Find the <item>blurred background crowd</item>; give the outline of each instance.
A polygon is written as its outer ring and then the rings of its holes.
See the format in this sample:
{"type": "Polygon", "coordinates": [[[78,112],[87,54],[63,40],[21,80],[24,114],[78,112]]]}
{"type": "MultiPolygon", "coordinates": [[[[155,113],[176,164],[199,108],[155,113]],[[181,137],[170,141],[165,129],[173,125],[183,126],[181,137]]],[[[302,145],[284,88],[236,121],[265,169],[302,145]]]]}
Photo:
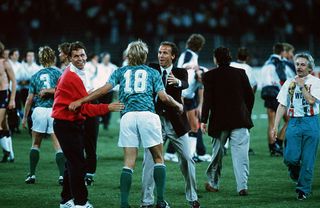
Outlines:
{"type": "Polygon", "coordinates": [[[60,42],[79,40],[84,42],[90,51],[97,53],[107,51],[111,53],[115,63],[120,64],[122,60],[122,52],[129,41],[140,38],[147,42],[151,50],[150,59],[156,59],[156,52],[159,42],[163,40],[173,41],[179,46],[180,50],[184,50],[186,38],[192,33],[200,33],[204,35],[207,41],[199,60],[205,65],[212,65],[212,52],[214,48],[223,45],[235,52],[239,46],[246,46],[251,52],[251,64],[255,66],[262,65],[272,51],[272,47],[275,42],[289,42],[295,46],[296,50],[309,50],[317,58],[320,54],[318,50],[320,29],[316,23],[320,16],[319,10],[320,6],[320,0],[239,0],[235,1],[227,0],[170,1],[166,0],[121,0],[45,0],[41,1],[29,0],[5,0],[0,2],[0,17],[1,21],[0,38],[8,48],[17,47],[21,49],[36,49],[41,45],[47,44],[55,48],[60,42]]]}

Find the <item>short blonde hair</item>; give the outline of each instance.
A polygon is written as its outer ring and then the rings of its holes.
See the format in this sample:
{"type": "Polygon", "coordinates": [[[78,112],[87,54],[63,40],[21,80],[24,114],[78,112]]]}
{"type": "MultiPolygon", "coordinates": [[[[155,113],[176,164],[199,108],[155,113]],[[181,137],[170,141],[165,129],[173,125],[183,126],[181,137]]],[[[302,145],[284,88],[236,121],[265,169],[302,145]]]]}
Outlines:
{"type": "Polygon", "coordinates": [[[48,46],[44,46],[39,48],[38,57],[39,55],[39,60],[40,64],[41,64],[45,67],[49,67],[54,65],[56,60],[55,52],[48,46]]]}
{"type": "Polygon", "coordinates": [[[145,64],[147,58],[148,52],[148,48],[147,44],[140,40],[136,41],[134,41],[129,44],[125,52],[126,55],[128,59],[128,65],[133,66],[145,64]]]}

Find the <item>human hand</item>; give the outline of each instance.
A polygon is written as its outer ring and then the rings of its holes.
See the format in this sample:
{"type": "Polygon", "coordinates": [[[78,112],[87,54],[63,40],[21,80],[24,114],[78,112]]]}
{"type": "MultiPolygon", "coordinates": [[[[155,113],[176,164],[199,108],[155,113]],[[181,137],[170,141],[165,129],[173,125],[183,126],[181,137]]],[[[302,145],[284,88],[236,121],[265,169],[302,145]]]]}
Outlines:
{"type": "Polygon", "coordinates": [[[44,98],[46,94],[46,89],[42,89],[41,91],[40,89],[39,96],[40,98],[44,98]]]}
{"type": "Polygon", "coordinates": [[[201,123],[201,129],[202,133],[206,134],[207,132],[207,124],[205,123],[201,123]]]}
{"type": "Polygon", "coordinates": [[[175,79],[175,77],[172,72],[173,71],[171,71],[168,77],[167,82],[169,85],[178,85],[179,81],[176,77],[175,79]]]}
{"type": "Polygon", "coordinates": [[[119,101],[111,103],[108,105],[108,107],[110,112],[117,112],[123,110],[125,106],[124,105],[124,104],[119,102],[119,101]]]}
{"type": "Polygon", "coordinates": [[[178,113],[181,114],[185,111],[184,110],[183,104],[179,103],[178,102],[177,107],[178,113]]]}
{"type": "Polygon", "coordinates": [[[69,104],[68,109],[71,111],[75,112],[77,109],[78,108],[81,106],[81,102],[77,100],[78,101],[75,101],[69,104]]]}
{"type": "Polygon", "coordinates": [[[15,107],[15,100],[10,100],[8,105],[8,109],[14,109],[15,107]]]}
{"type": "Polygon", "coordinates": [[[304,87],[305,81],[305,79],[304,78],[296,77],[295,80],[298,86],[300,87],[304,87]]]}
{"type": "Polygon", "coordinates": [[[23,117],[22,122],[22,127],[26,129],[27,128],[27,124],[26,126],[27,122],[27,118],[25,117],[23,117]]]}

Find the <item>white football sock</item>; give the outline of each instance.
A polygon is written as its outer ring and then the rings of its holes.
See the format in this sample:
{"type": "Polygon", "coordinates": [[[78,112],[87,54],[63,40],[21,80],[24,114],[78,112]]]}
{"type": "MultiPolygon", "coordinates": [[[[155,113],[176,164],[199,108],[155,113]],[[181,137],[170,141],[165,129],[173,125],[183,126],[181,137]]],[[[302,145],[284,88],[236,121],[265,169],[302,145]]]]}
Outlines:
{"type": "Polygon", "coordinates": [[[5,136],[0,139],[1,146],[5,151],[10,152],[10,149],[8,141],[8,137],[5,136]]]}

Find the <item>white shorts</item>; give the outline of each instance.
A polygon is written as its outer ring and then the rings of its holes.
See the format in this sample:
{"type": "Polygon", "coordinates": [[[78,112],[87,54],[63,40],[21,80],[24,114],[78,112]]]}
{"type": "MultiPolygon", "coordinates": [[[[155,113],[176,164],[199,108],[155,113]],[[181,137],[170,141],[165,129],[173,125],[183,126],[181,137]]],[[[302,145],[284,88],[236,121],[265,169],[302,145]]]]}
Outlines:
{"type": "Polygon", "coordinates": [[[51,116],[52,112],[52,108],[37,107],[33,110],[32,117],[32,130],[39,133],[46,133],[50,134],[54,133],[53,128],[53,119],[51,116]]]}
{"type": "Polygon", "coordinates": [[[148,111],[144,111],[140,112],[134,111],[136,112],[129,112],[122,116],[120,123],[120,132],[118,144],[119,147],[139,147],[141,142],[143,148],[147,148],[155,146],[159,144],[163,143],[162,135],[161,130],[161,124],[159,116],[156,114],[148,111]]]}

